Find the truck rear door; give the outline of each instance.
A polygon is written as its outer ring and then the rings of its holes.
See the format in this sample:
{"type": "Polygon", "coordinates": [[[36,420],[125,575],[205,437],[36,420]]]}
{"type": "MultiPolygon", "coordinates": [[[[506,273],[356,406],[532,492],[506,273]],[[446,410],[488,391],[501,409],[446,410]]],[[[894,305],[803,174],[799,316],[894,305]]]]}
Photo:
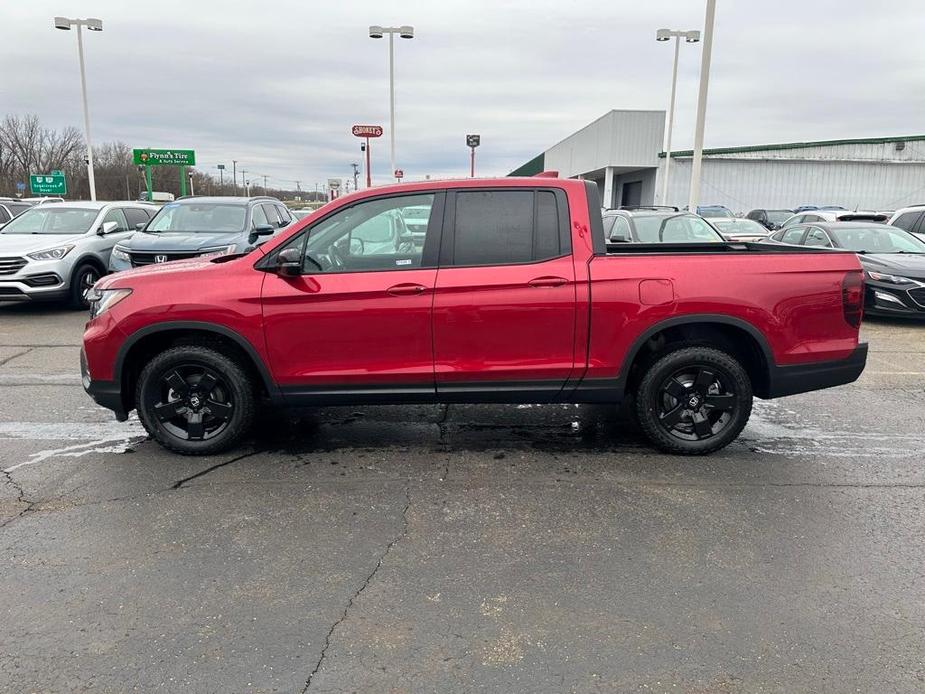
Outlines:
{"type": "Polygon", "coordinates": [[[502,389],[508,401],[512,392],[523,392],[525,401],[540,401],[555,398],[572,371],[575,363],[576,283],[570,242],[567,200],[563,190],[555,188],[491,188],[448,190],[439,266],[434,293],[434,342],[435,374],[438,397],[451,400],[454,392],[464,399],[478,399],[481,391],[487,401],[502,389]]]}

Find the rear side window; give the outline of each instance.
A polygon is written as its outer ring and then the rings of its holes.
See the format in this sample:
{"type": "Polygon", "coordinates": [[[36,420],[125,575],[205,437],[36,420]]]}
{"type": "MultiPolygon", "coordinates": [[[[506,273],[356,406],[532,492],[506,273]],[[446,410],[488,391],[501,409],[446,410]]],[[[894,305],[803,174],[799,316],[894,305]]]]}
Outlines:
{"type": "Polygon", "coordinates": [[[285,226],[289,224],[292,220],[292,216],[289,211],[285,206],[279,205],[275,205],[280,218],[281,226],[285,226]]]}
{"type": "Polygon", "coordinates": [[[4,223],[10,220],[11,216],[4,207],[0,207],[0,223],[4,223]]]}
{"type": "Polygon", "coordinates": [[[555,194],[550,191],[513,190],[509,191],[459,191],[455,199],[455,221],[453,237],[453,264],[459,266],[518,264],[559,257],[562,253],[559,204],[555,194]]]}
{"type": "Polygon", "coordinates": [[[905,213],[899,216],[892,224],[897,227],[908,231],[912,231],[921,214],[921,211],[914,211],[905,213]]]}

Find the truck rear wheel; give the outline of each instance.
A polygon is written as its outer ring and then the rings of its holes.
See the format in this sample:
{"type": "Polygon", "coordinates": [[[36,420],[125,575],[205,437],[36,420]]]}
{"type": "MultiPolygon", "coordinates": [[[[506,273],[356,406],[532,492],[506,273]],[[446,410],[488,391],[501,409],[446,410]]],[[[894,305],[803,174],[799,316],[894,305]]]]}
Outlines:
{"type": "Polygon", "coordinates": [[[255,414],[254,384],[246,371],[236,361],[210,348],[185,344],[169,349],[155,356],[141,371],[136,390],[136,406],[141,421],[148,433],[165,448],[182,454],[202,455],[220,452],[237,444],[250,428],[255,414]]]}
{"type": "Polygon", "coordinates": [[[743,366],[728,353],[710,347],[689,347],[670,352],[656,361],[644,375],[636,395],[636,406],[640,427],[651,442],[660,449],[673,454],[696,455],[711,453],[724,447],[736,438],[745,426],[750,416],[753,394],[750,380],[743,366]]]}

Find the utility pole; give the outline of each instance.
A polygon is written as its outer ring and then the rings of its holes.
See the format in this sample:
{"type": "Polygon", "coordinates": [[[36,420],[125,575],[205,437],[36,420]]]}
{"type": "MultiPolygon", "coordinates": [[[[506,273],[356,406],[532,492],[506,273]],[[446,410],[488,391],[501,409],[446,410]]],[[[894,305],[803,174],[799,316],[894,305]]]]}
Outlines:
{"type": "Polygon", "coordinates": [[[233,195],[237,197],[237,187],[236,168],[237,160],[233,160],[233,195]]]}
{"type": "Polygon", "coordinates": [[[704,25],[702,54],[694,145],[692,164],[689,203],[688,208],[690,212],[696,213],[700,195],[703,145],[706,109],[714,25],[716,0],[707,0],[704,25]]]}
{"type": "Polygon", "coordinates": [[[353,177],[354,191],[358,190],[358,186],[359,164],[357,163],[352,163],[351,165],[353,169],[353,177]]]}

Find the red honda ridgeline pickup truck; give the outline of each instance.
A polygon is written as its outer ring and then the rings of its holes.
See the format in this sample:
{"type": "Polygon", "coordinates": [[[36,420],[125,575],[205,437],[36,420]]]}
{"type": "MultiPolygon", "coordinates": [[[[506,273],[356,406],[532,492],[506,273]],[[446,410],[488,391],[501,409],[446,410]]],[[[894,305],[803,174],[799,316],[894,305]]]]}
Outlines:
{"type": "Polygon", "coordinates": [[[753,396],[771,398],[853,382],[865,367],[867,346],[858,342],[863,292],[862,269],[855,254],[780,246],[727,243],[606,244],[599,196],[594,182],[541,177],[411,183],[370,189],[339,198],[250,253],[173,262],[117,273],[96,283],[81,356],[84,388],[122,421],[134,407],[148,433],[167,448],[183,454],[211,454],[236,444],[252,424],[259,402],[294,405],[417,403],[618,403],[629,397],[642,430],[655,446],[671,453],[704,454],[724,447],[740,433],[749,418],[753,396]]]}

